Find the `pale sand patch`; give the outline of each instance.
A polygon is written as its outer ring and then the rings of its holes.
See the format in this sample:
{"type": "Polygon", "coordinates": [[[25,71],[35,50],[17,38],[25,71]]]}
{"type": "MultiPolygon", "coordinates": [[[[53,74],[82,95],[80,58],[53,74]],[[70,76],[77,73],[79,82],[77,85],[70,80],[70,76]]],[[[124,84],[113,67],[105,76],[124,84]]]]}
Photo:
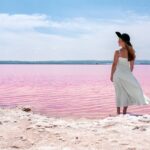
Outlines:
{"type": "Polygon", "coordinates": [[[31,111],[32,112],[26,112],[19,108],[10,108],[12,109],[0,108],[0,150],[12,150],[16,149],[23,150],[150,150],[150,115],[137,116],[125,115],[121,115],[114,117],[108,117],[104,119],[90,119],[82,118],[78,119],[68,118],[64,118],[48,117],[43,115],[35,114],[31,111]]]}

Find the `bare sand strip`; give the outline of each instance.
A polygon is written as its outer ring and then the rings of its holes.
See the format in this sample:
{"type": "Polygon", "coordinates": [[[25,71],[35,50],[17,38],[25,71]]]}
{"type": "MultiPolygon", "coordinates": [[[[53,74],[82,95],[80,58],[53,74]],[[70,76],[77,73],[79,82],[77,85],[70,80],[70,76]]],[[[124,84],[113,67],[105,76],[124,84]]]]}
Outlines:
{"type": "Polygon", "coordinates": [[[31,110],[26,110],[30,112],[23,111],[23,108],[0,108],[0,150],[13,150],[17,149],[22,150],[150,150],[150,115],[137,116],[129,115],[121,115],[114,117],[108,117],[104,119],[90,119],[82,118],[78,119],[49,117],[42,115],[33,113],[31,110]]]}

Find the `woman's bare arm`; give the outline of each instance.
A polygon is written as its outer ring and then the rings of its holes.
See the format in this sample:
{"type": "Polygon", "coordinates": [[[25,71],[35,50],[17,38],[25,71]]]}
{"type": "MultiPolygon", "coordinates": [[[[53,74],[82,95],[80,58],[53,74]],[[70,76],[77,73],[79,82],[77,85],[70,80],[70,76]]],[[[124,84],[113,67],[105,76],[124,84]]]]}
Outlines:
{"type": "Polygon", "coordinates": [[[116,69],[116,67],[118,60],[118,51],[116,50],[114,54],[114,57],[111,70],[111,75],[110,79],[113,83],[113,75],[116,69]]]}
{"type": "Polygon", "coordinates": [[[130,67],[131,73],[133,71],[134,67],[134,60],[133,60],[131,61],[130,62],[130,67]]]}

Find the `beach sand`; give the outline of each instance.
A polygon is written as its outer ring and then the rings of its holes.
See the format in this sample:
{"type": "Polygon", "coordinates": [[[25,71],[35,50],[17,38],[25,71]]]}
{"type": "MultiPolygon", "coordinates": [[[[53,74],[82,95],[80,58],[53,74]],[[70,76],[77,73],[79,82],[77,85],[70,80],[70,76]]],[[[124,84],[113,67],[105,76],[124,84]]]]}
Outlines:
{"type": "Polygon", "coordinates": [[[0,108],[0,150],[12,150],[16,149],[23,150],[150,150],[150,115],[134,116],[129,114],[110,117],[103,119],[92,119],[80,118],[76,119],[70,118],[66,118],[50,117],[38,114],[36,114],[31,111],[27,112],[22,110],[24,109],[18,107],[14,108],[0,108]]]}

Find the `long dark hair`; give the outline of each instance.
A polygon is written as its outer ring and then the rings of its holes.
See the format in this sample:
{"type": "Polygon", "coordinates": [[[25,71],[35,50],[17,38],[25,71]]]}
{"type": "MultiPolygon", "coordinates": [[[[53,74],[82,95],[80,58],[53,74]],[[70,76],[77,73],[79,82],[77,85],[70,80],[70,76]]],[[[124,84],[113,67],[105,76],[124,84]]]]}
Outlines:
{"type": "Polygon", "coordinates": [[[126,44],[126,48],[128,52],[128,61],[130,61],[135,60],[136,56],[135,54],[135,50],[133,48],[132,44],[130,45],[126,44]]]}

